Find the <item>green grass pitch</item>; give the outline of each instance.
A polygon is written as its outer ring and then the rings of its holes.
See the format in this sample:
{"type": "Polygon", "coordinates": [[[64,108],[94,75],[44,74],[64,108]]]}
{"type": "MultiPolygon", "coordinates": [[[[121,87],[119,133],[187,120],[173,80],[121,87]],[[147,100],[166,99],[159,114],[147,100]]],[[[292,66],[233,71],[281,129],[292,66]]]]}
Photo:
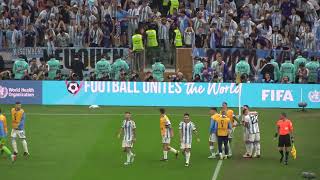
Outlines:
{"type": "MultiPolygon", "coordinates": [[[[184,159],[181,155],[176,161],[173,155],[169,154],[170,161],[166,162],[159,161],[162,156],[158,108],[136,107],[102,107],[98,109],[90,110],[84,106],[46,106],[24,105],[27,117],[26,130],[31,156],[28,160],[23,158],[21,144],[18,140],[20,153],[17,161],[13,164],[1,157],[0,162],[0,178],[6,180],[86,180],[150,180],[211,180],[218,160],[209,160],[208,137],[209,116],[207,108],[167,108],[167,113],[172,122],[175,132],[175,136],[172,141],[172,146],[178,149],[178,124],[181,120],[184,112],[189,112],[192,120],[196,125],[200,134],[201,143],[193,142],[191,157],[191,164],[189,168],[184,167],[184,159]],[[116,135],[123,119],[124,111],[131,111],[137,126],[137,141],[133,149],[136,154],[135,163],[127,168],[123,164],[126,157],[121,148],[121,140],[117,139],[116,135]]],[[[300,175],[302,171],[312,171],[320,175],[320,143],[319,138],[320,110],[310,110],[306,113],[299,112],[295,109],[256,109],[259,113],[260,127],[262,140],[261,145],[262,159],[243,159],[244,147],[242,140],[242,127],[236,129],[233,145],[233,159],[224,160],[218,178],[220,180],[253,180],[257,179],[264,180],[285,180],[302,179],[300,175]],[[282,111],[287,112],[289,117],[294,122],[297,153],[297,160],[290,159],[288,167],[279,163],[279,154],[276,147],[277,141],[272,140],[275,132],[275,123],[282,111]]],[[[1,105],[2,110],[7,114],[9,127],[11,126],[9,111],[11,106],[1,105]]]]}

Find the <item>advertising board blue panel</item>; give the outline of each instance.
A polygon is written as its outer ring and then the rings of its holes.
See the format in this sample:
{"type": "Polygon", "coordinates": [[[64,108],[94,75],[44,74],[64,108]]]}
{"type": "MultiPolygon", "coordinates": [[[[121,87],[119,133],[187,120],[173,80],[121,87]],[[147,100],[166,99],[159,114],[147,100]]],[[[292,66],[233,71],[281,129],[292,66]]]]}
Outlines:
{"type": "Polygon", "coordinates": [[[0,104],[13,104],[18,101],[19,101],[24,104],[42,104],[42,82],[40,81],[19,81],[11,80],[9,81],[0,81],[0,104]]]}

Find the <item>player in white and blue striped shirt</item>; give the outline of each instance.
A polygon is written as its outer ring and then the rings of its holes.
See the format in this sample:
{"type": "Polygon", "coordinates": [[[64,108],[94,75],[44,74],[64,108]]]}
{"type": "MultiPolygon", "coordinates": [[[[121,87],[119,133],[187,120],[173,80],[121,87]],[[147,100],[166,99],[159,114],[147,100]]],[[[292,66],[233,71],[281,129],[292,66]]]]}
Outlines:
{"type": "MultiPolygon", "coordinates": [[[[187,113],[184,114],[184,119],[179,125],[180,138],[181,148],[185,155],[186,159],[185,166],[188,167],[191,154],[191,149],[192,139],[192,135],[194,132],[196,136],[197,134],[196,128],[193,122],[191,122],[190,117],[191,116],[187,113]]],[[[197,139],[198,143],[200,140],[198,137],[197,139]]]]}
{"type": "Polygon", "coordinates": [[[124,165],[128,165],[132,163],[133,163],[135,155],[132,152],[133,145],[136,139],[136,127],[135,123],[131,118],[131,113],[129,112],[125,112],[125,119],[122,124],[118,137],[119,138],[120,138],[122,133],[123,135],[122,147],[124,148],[124,152],[128,153],[127,154],[127,160],[124,164],[124,165]]]}

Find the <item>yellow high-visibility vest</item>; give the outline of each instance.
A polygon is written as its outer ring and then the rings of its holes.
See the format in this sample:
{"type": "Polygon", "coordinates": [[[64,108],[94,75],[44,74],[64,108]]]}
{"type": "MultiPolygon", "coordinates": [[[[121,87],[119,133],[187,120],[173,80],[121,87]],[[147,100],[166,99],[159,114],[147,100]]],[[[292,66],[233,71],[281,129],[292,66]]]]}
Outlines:
{"type": "Polygon", "coordinates": [[[132,36],[133,50],[134,51],[140,51],[144,49],[143,45],[142,36],[141,34],[136,34],[132,36]]]}

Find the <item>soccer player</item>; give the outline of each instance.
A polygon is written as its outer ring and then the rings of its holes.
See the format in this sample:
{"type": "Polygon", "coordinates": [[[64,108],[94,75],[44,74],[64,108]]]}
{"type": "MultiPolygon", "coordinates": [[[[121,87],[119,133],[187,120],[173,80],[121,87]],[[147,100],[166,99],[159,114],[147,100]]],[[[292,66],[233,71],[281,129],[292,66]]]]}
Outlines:
{"type": "Polygon", "coordinates": [[[220,112],[221,115],[223,111],[224,113],[225,111],[225,115],[230,119],[232,126],[232,131],[229,133],[228,138],[228,146],[229,152],[228,156],[232,156],[231,143],[232,143],[233,133],[235,129],[235,128],[239,122],[238,118],[237,117],[234,113],[233,110],[229,109],[228,110],[228,106],[227,102],[223,102],[222,104],[222,108],[220,112]]]}
{"type": "Polygon", "coordinates": [[[287,165],[288,165],[288,158],[291,145],[291,141],[294,141],[293,130],[293,126],[292,122],[288,119],[286,113],[281,113],[280,116],[280,120],[278,120],[276,125],[277,127],[277,131],[275,134],[275,139],[279,134],[278,148],[281,155],[280,162],[281,163],[282,163],[284,155],[284,150],[285,152],[285,160],[284,164],[287,165]]]}
{"type": "Polygon", "coordinates": [[[231,156],[227,155],[229,154],[228,140],[229,140],[228,136],[232,130],[232,126],[230,118],[227,117],[225,111],[222,111],[221,115],[220,117],[216,119],[214,132],[217,134],[218,142],[219,155],[221,160],[225,159],[231,156]],[[224,145],[224,149],[225,155],[222,154],[222,145],[224,145]]]}
{"type": "Polygon", "coordinates": [[[125,119],[122,124],[121,128],[119,132],[118,137],[120,140],[122,133],[123,135],[122,148],[124,148],[124,152],[128,153],[127,154],[127,160],[124,164],[124,165],[128,165],[133,163],[135,155],[132,151],[133,145],[136,140],[136,127],[135,123],[131,118],[131,113],[129,112],[125,112],[125,119]]]}
{"type": "Polygon", "coordinates": [[[6,147],[5,142],[6,142],[5,140],[7,136],[8,131],[7,128],[7,124],[5,115],[1,113],[1,108],[0,111],[0,148],[1,152],[4,152],[11,160],[13,163],[16,159],[16,156],[12,154],[10,150],[6,147]]]}
{"type": "Polygon", "coordinates": [[[162,157],[161,161],[167,161],[168,159],[168,151],[173,152],[175,155],[177,159],[179,152],[180,151],[178,151],[170,146],[171,137],[173,137],[173,129],[170,121],[168,117],[165,113],[165,109],[161,108],[160,111],[160,130],[162,138],[163,150],[163,159],[162,157]]]}
{"type": "Polygon", "coordinates": [[[12,146],[14,151],[14,155],[16,155],[18,154],[18,150],[16,140],[17,136],[21,141],[23,146],[24,152],[24,156],[28,156],[30,155],[28,149],[25,133],[25,129],[24,131],[25,126],[26,116],[24,111],[21,107],[21,103],[20,102],[16,102],[15,107],[11,109],[12,121],[12,132],[11,130],[12,146]]]}
{"type": "MultiPolygon", "coordinates": [[[[185,166],[188,167],[189,165],[191,153],[192,135],[194,132],[197,137],[198,135],[198,134],[195,126],[193,122],[191,122],[189,113],[184,113],[184,118],[182,122],[180,122],[179,126],[180,138],[181,148],[183,151],[185,155],[185,166]]],[[[200,140],[201,139],[197,138],[197,141],[200,142],[200,140]]]]}
{"type": "Polygon", "coordinates": [[[211,159],[215,158],[216,155],[214,151],[214,144],[217,140],[216,133],[214,133],[215,125],[215,119],[219,118],[220,116],[221,115],[217,113],[217,108],[214,107],[210,109],[210,116],[211,114],[210,120],[209,137],[209,147],[211,155],[207,158],[211,159]]]}
{"type": "Polygon", "coordinates": [[[252,157],[256,158],[260,158],[260,134],[258,122],[258,114],[255,112],[250,112],[248,106],[246,106],[248,107],[243,109],[244,121],[244,125],[246,129],[247,134],[246,139],[246,147],[247,151],[245,155],[242,157],[246,158],[250,158],[252,157]],[[253,152],[254,148],[255,150],[253,154],[253,152]]]}

